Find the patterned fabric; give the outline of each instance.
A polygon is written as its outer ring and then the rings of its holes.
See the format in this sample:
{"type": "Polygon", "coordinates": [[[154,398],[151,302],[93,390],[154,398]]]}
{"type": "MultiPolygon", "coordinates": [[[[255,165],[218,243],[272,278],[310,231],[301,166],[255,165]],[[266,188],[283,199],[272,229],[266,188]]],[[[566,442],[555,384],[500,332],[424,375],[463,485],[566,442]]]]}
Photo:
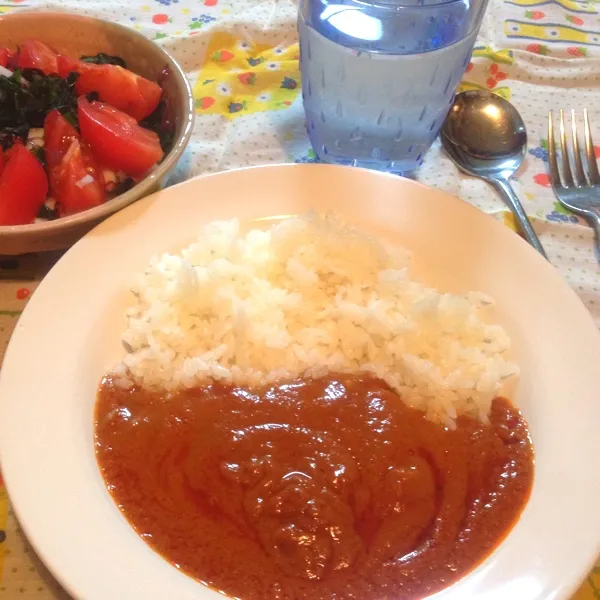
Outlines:
{"type": "MultiPolygon", "coordinates": [[[[196,98],[197,122],[192,141],[172,181],[179,181],[197,174],[252,165],[285,162],[316,162],[305,132],[301,100],[296,27],[296,3],[292,0],[131,0],[125,3],[114,0],[0,0],[0,13],[26,9],[69,10],[127,24],[160,43],[178,59],[190,77],[196,98]]],[[[591,229],[581,220],[564,210],[556,201],[548,181],[547,116],[549,110],[588,107],[597,143],[600,142],[600,2],[571,0],[491,0],[474,54],[462,85],[463,89],[490,89],[515,103],[528,127],[529,147],[526,162],[512,182],[532,219],[551,260],[577,292],[600,326],[600,268],[593,254],[591,229]]],[[[68,599],[38,560],[22,536],[10,508],[0,477],[0,600],[20,598],[68,599]]],[[[30,294],[59,255],[0,260],[0,356],[30,294]]],[[[516,230],[512,215],[487,184],[459,174],[435,143],[417,177],[424,182],[458,196],[495,216],[509,227],[516,230]]],[[[589,576],[573,600],[600,599],[600,567],[589,576]]]]}
{"type": "Polygon", "coordinates": [[[285,109],[292,105],[299,92],[299,50],[298,45],[272,47],[266,44],[255,43],[228,33],[217,32],[211,37],[201,74],[194,87],[194,92],[198,114],[218,114],[231,118],[260,112],[285,109]]]}

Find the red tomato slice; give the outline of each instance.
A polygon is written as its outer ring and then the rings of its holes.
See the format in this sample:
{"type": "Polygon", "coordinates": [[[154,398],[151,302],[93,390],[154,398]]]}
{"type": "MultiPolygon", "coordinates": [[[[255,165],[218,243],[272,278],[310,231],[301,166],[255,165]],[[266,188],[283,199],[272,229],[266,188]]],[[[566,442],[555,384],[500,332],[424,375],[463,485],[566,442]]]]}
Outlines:
{"type": "Polygon", "coordinates": [[[7,48],[0,48],[0,65],[6,68],[13,69],[16,65],[16,53],[11,51],[7,48]]]}
{"type": "Polygon", "coordinates": [[[1,148],[0,149],[0,176],[1,176],[4,169],[5,159],[4,160],[4,155],[1,148]]]}
{"type": "Polygon", "coordinates": [[[105,187],[102,172],[87,146],[81,142],[80,136],[76,130],[59,111],[53,110],[47,115],[44,125],[45,153],[51,191],[57,203],[58,214],[62,216],[76,213],[102,204],[105,200],[105,187]]]}
{"type": "Polygon", "coordinates": [[[33,222],[46,199],[48,191],[48,181],[41,163],[22,145],[20,144],[12,147],[0,179],[0,225],[14,225],[25,224],[33,222]]]}
{"type": "Polygon", "coordinates": [[[48,46],[40,41],[31,39],[26,41],[20,46],[17,66],[22,69],[28,68],[39,69],[47,75],[55,74],[59,74],[58,61],[58,54],[48,46]]]}
{"type": "Polygon", "coordinates": [[[102,204],[105,200],[105,189],[103,176],[87,146],[78,140],[73,140],[61,164],[55,168],[52,178],[56,183],[53,189],[53,194],[57,202],[57,209],[60,216],[74,214],[102,204]]]}
{"type": "Polygon", "coordinates": [[[58,55],[58,72],[61,78],[66,78],[69,73],[74,72],[78,72],[81,61],[74,59],[68,57],[63,55],[58,55]]]}
{"type": "Polygon", "coordinates": [[[137,178],[143,177],[151,167],[161,160],[164,154],[160,145],[158,135],[154,132],[139,126],[135,119],[111,106],[98,102],[89,102],[84,96],[78,99],[78,116],[81,135],[84,141],[88,143],[93,153],[102,164],[137,178]]]}
{"type": "Polygon", "coordinates": [[[140,121],[152,113],[159,103],[163,90],[155,83],[117,65],[97,65],[71,59],[60,56],[59,61],[59,74],[64,78],[71,72],[77,72],[79,77],[76,83],[76,90],[79,95],[85,95],[93,92],[97,93],[101,101],[111,105],[140,121]]]}
{"type": "Polygon", "coordinates": [[[57,110],[55,109],[47,114],[44,124],[44,140],[46,164],[51,169],[60,164],[64,156],[68,150],[73,140],[79,139],[79,135],[75,127],[57,110]]]}

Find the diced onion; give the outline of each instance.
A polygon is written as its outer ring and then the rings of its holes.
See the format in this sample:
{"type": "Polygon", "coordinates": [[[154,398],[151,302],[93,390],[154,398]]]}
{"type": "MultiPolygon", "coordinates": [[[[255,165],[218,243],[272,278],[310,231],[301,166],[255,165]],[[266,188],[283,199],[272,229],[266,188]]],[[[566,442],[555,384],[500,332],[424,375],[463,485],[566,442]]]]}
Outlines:
{"type": "Polygon", "coordinates": [[[88,185],[94,181],[93,177],[89,174],[87,174],[79,180],[76,184],[78,187],[82,188],[88,185]]]}
{"type": "Polygon", "coordinates": [[[30,128],[28,134],[28,140],[41,139],[45,138],[44,137],[44,129],[42,128],[30,128]]]}

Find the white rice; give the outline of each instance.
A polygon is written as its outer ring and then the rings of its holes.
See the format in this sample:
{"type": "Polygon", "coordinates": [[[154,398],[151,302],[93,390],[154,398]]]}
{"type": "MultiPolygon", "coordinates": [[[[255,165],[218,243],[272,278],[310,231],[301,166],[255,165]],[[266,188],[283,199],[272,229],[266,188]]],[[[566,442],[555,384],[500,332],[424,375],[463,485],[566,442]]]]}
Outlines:
{"type": "Polygon", "coordinates": [[[242,234],[238,221],[216,222],[203,228],[197,241],[179,253],[155,257],[132,289],[137,301],[127,312],[128,326],[122,338],[128,352],[116,370],[121,386],[133,382],[147,389],[170,391],[200,385],[212,379],[252,386],[305,375],[316,376],[330,372],[371,372],[391,385],[409,405],[426,411],[428,417],[452,427],[456,415],[469,414],[485,421],[503,379],[518,371],[505,357],[511,341],[500,326],[483,322],[480,308],[492,300],[480,294],[451,295],[425,286],[409,277],[410,254],[397,248],[389,248],[340,222],[336,216],[310,216],[286,220],[266,230],[255,229],[242,234]]]}

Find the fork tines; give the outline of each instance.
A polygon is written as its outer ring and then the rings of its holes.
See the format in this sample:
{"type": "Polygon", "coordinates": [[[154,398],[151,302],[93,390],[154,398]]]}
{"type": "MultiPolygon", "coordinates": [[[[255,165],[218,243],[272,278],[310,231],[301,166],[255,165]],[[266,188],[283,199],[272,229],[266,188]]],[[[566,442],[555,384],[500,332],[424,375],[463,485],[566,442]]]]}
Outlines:
{"type": "Polygon", "coordinates": [[[550,172],[552,183],[555,188],[559,187],[574,188],[600,184],[600,176],[597,165],[587,109],[583,110],[585,149],[580,148],[578,136],[576,115],[574,110],[571,110],[571,127],[572,151],[569,152],[568,134],[565,125],[564,112],[561,108],[559,120],[561,167],[559,170],[554,131],[553,114],[551,110],[548,119],[548,145],[550,172]],[[584,157],[587,169],[584,169],[583,162],[584,157]],[[571,166],[571,159],[574,165],[574,174],[571,166]]]}

